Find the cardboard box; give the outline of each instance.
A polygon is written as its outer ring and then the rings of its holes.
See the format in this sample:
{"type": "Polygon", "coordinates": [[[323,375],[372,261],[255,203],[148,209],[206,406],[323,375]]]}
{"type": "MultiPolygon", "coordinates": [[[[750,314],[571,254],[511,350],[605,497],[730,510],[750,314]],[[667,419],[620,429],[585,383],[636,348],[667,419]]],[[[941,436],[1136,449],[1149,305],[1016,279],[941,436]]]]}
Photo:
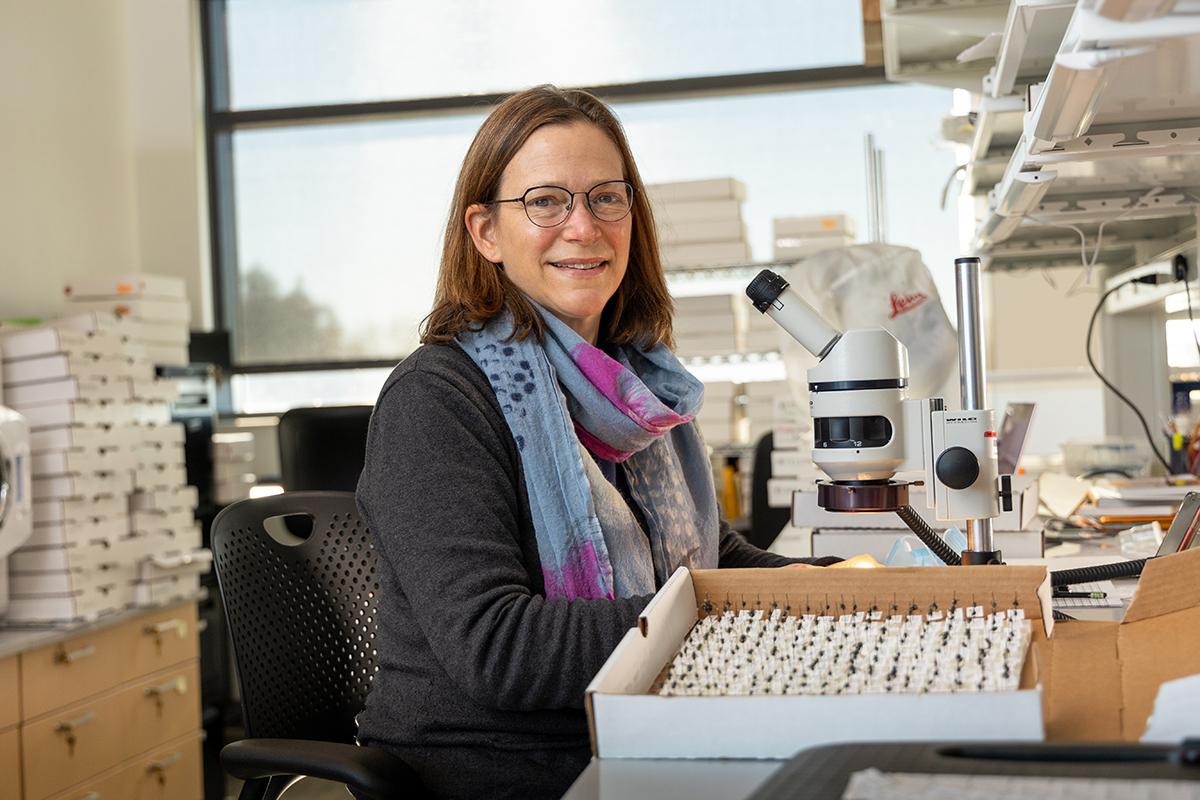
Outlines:
{"type": "Polygon", "coordinates": [[[748,237],[745,225],[738,219],[727,219],[684,222],[674,221],[661,224],[659,230],[659,245],[695,244],[699,243],[729,241],[746,241],[748,237]]]}
{"type": "Polygon", "coordinates": [[[51,572],[68,571],[74,569],[91,569],[103,564],[116,564],[123,563],[123,554],[120,548],[114,550],[113,543],[119,540],[92,539],[87,541],[69,543],[59,546],[25,546],[13,552],[9,558],[9,568],[14,572],[51,572]]]}
{"type": "Polygon", "coordinates": [[[200,576],[195,574],[185,575],[167,575],[146,581],[138,581],[133,584],[134,594],[133,601],[136,606],[155,606],[176,600],[181,600],[193,597],[200,591],[200,576]]]}
{"type": "Polygon", "coordinates": [[[749,263],[752,259],[750,245],[744,241],[729,241],[698,244],[685,244],[662,246],[660,250],[664,268],[683,268],[691,266],[723,266],[749,263]]]}
{"type": "Polygon", "coordinates": [[[169,511],[162,511],[152,510],[131,512],[130,528],[136,535],[143,535],[155,533],[169,533],[173,531],[188,529],[196,524],[194,513],[191,509],[183,508],[169,511]]]}
{"type": "Polygon", "coordinates": [[[845,214],[831,214],[806,216],[777,218],[773,220],[773,232],[776,239],[783,237],[811,238],[820,237],[854,237],[856,232],[853,218],[845,214]]]}
{"type": "Polygon", "coordinates": [[[36,478],[67,474],[79,474],[88,475],[112,470],[117,461],[107,456],[106,452],[96,448],[74,448],[76,449],[44,451],[31,455],[31,473],[36,478]]]}
{"type": "Polygon", "coordinates": [[[708,200],[660,202],[651,195],[650,199],[656,222],[660,227],[697,222],[726,221],[741,223],[741,201],[734,199],[716,199],[708,200]]]}
{"type": "Polygon", "coordinates": [[[85,354],[70,355],[59,353],[45,356],[6,362],[3,365],[3,382],[6,388],[10,386],[71,377],[87,377],[103,378],[112,374],[111,358],[85,354]]]}
{"type": "Polygon", "coordinates": [[[149,297],[186,299],[186,282],[181,278],[168,276],[138,273],[132,274],[75,278],[64,285],[64,294],[71,298],[108,299],[131,297],[149,297]]]}
{"type": "Polygon", "coordinates": [[[73,475],[69,474],[37,478],[32,481],[33,494],[35,501],[46,499],[87,498],[109,495],[121,495],[130,491],[125,481],[110,475],[93,474],[85,475],[73,475]]]}
{"type": "Polygon", "coordinates": [[[663,205],[679,202],[692,202],[704,200],[719,200],[728,199],[744,201],[747,190],[743,182],[731,177],[719,178],[667,183],[653,184],[646,187],[647,194],[654,203],[663,205]]]}
{"type": "Polygon", "coordinates": [[[87,590],[81,589],[59,595],[11,596],[5,615],[7,621],[25,623],[52,623],[76,620],[94,620],[101,616],[119,611],[132,604],[134,595],[133,584],[123,586],[114,584],[87,590]]]}
{"type": "Polygon", "coordinates": [[[137,491],[129,496],[129,507],[131,512],[140,511],[174,511],[183,509],[194,510],[198,505],[198,489],[193,486],[177,486],[167,488],[144,491],[137,491]]]}
{"type": "Polygon", "coordinates": [[[706,599],[719,607],[728,600],[739,608],[743,598],[766,609],[774,598],[801,608],[806,598],[834,597],[850,606],[887,608],[897,596],[924,609],[937,600],[946,608],[954,596],[995,599],[998,608],[1009,609],[1016,602],[1030,613],[1035,643],[1053,632],[1049,584],[1044,567],[960,567],[863,570],[678,570],[643,611],[638,626],[627,633],[587,689],[585,700],[594,755],[603,758],[788,758],[801,749],[836,741],[998,740],[1037,741],[1043,736],[1042,698],[1033,659],[1028,656],[1018,691],[920,695],[886,694],[827,696],[783,695],[779,696],[665,697],[649,693],[702,613],[706,599]]]}
{"type": "Polygon", "coordinates": [[[804,748],[837,741],[992,740],[1138,740],[1142,734],[1159,688],[1164,682],[1200,672],[1200,549],[1149,561],[1123,622],[1053,622],[1045,567],[957,567],[861,570],[679,570],[661,589],[589,685],[585,700],[594,755],[603,758],[786,758],[804,748]],[[1017,691],[1003,692],[910,695],[699,697],[663,697],[648,693],[702,613],[704,601],[769,606],[772,597],[800,606],[801,598],[828,597],[865,607],[886,605],[899,596],[923,609],[937,601],[944,608],[954,596],[1005,609],[1019,603],[1033,623],[1033,641],[1017,691]]]}
{"type": "Polygon", "coordinates": [[[64,499],[34,498],[32,506],[35,530],[39,525],[60,524],[68,524],[77,525],[92,520],[120,517],[124,520],[127,516],[126,498],[113,495],[107,496],[69,497],[64,499]]]}
{"type": "Polygon", "coordinates": [[[732,330],[724,333],[714,333],[695,335],[676,335],[676,354],[681,358],[731,354],[738,351],[738,340],[732,330]]]}
{"type": "Polygon", "coordinates": [[[1143,733],[1160,685],[1165,682],[1200,672],[1200,550],[1192,550],[1148,561],[1122,622],[1077,622],[1058,625],[1052,638],[1037,645],[1037,659],[1046,695],[1045,722],[1048,740],[1089,741],[1137,741],[1143,733]]]}
{"type": "Polygon", "coordinates": [[[159,322],[146,320],[139,323],[137,338],[145,343],[157,345],[173,345],[186,347],[190,340],[190,331],[188,325],[177,322],[159,322]]]}
{"type": "Polygon", "coordinates": [[[0,335],[0,357],[6,362],[13,360],[59,354],[74,356],[87,356],[116,355],[119,349],[110,338],[92,336],[84,332],[42,325],[26,329],[18,329],[0,335]]]}
{"type": "MultiPolygon", "coordinates": [[[[797,527],[824,528],[895,528],[897,516],[891,512],[845,514],[827,511],[817,506],[817,486],[809,483],[794,494],[792,504],[792,524],[797,527]]],[[[1018,476],[1013,478],[1013,510],[1004,512],[993,520],[993,530],[998,531],[1017,531],[1042,528],[1035,522],[1038,508],[1038,480],[1018,476]]],[[[937,519],[933,510],[927,507],[925,486],[913,486],[909,488],[910,506],[929,524],[936,529],[944,528],[953,523],[937,519]]]]}
{"type": "Polygon", "coordinates": [[[156,489],[183,486],[186,482],[186,471],[183,465],[145,465],[138,468],[134,473],[134,488],[141,489],[156,489]]]}
{"type": "Polygon", "coordinates": [[[41,428],[32,432],[30,438],[30,448],[33,454],[46,451],[59,451],[80,448],[97,448],[111,443],[112,438],[108,429],[97,425],[67,425],[48,428],[41,428]]]}
{"type": "Polygon", "coordinates": [[[145,346],[146,358],[156,365],[175,367],[184,367],[190,364],[189,350],[187,344],[170,344],[148,343],[145,346]]]}
{"type": "Polygon", "coordinates": [[[110,380],[98,377],[79,378],[67,377],[58,379],[9,387],[4,388],[5,403],[19,410],[30,406],[47,405],[58,405],[69,402],[98,402],[124,400],[130,397],[128,383],[118,379],[110,380]]]}
{"type": "Polygon", "coordinates": [[[128,534],[129,520],[125,514],[111,516],[90,518],[66,522],[50,522],[34,524],[32,536],[25,542],[25,548],[62,548],[96,541],[113,542],[128,534]]]}
{"type": "Polygon", "coordinates": [[[191,305],[182,299],[134,299],[116,298],[117,299],[75,300],[71,303],[73,309],[111,313],[121,317],[129,317],[137,321],[153,321],[165,323],[169,322],[186,324],[190,323],[191,305]]]}

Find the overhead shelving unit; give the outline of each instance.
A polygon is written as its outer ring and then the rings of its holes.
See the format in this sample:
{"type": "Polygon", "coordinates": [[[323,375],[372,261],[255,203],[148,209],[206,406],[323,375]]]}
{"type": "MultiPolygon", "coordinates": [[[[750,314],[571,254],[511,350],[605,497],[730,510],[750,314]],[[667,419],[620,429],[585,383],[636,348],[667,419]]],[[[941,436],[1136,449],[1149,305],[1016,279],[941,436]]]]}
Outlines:
{"type": "MultiPolygon", "coordinates": [[[[1072,15],[1044,81],[1028,88],[1018,136],[999,179],[991,190],[975,235],[975,248],[994,270],[1081,264],[1065,254],[1064,225],[1073,225],[1085,232],[1089,257],[1103,228],[1096,264],[1131,267],[1150,254],[1195,237],[1196,211],[1200,204],[1200,20],[1195,3],[1179,0],[1162,17],[1122,22],[1101,15],[1113,12],[1116,4],[1082,0],[1078,5],[1018,0],[1012,7],[995,70],[983,84],[982,110],[991,98],[1028,77],[1023,65],[1041,63],[1035,51],[1053,39],[1068,5],[1072,15]]],[[[972,160],[981,159],[966,190],[980,192],[996,157],[998,120],[992,119],[988,130],[981,110],[972,145],[972,160]]],[[[1002,121],[1011,136],[1016,118],[1009,116],[1002,121]]],[[[1141,7],[1123,2],[1122,8],[1141,7]]]]}

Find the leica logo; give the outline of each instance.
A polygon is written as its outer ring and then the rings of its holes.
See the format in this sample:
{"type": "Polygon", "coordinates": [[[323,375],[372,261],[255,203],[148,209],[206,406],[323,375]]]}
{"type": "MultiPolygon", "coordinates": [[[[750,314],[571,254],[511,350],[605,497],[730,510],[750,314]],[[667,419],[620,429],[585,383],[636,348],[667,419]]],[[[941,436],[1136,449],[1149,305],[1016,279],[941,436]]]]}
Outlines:
{"type": "Polygon", "coordinates": [[[918,306],[929,298],[927,295],[921,292],[917,292],[905,295],[898,294],[893,292],[890,297],[892,309],[888,319],[893,319],[904,313],[918,306]]]}

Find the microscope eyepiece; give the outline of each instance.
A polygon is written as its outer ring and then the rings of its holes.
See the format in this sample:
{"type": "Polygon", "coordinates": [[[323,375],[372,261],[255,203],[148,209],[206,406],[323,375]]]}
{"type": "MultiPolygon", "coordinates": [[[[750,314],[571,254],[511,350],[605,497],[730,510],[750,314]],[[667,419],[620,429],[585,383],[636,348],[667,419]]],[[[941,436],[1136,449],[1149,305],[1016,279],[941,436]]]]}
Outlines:
{"type": "Polygon", "coordinates": [[[758,311],[765,313],[770,306],[789,286],[788,280],[768,269],[763,269],[751,282],[746,289],[746,293],[758,311]]]}

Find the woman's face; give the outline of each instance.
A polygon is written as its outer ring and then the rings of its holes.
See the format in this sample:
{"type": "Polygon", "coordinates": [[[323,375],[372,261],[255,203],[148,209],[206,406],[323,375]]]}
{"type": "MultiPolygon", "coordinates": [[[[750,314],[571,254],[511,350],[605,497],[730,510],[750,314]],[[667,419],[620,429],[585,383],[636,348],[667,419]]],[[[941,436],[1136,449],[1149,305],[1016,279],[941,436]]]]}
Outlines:
{"type": "MultiPolygon", "coordinates": [[[[465,220],[477,248],[487,260],[502,265],[507,276],[520,290],[595,345],[602,311],[621,283],[627,267],[632,229],[632,215],[614,222],[599,220],[590,212],[584,194],[576,194],[568,218],[556,227],[544,228],[531,223],[521,203],[500,203],[487,207],[476,205],[468,209],[465,220]]],[[[604,132],[591,124],[575,123],[564,125],[549,125],[536,130],[508,164],[501,178],[498,199],[520,198],[531,187],[551,185],[583,193],[604,182],[625,180],[620,152],[604,132]]]]}

